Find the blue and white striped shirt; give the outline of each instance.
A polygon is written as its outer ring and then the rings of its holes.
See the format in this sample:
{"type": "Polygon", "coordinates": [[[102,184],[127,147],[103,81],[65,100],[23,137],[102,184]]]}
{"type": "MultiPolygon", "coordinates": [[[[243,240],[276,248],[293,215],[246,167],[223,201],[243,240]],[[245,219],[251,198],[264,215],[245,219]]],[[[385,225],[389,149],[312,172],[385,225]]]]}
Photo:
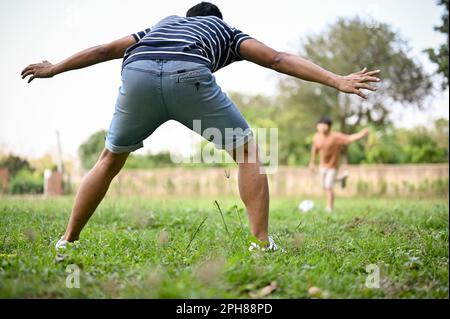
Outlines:
{"type": "Polygon", "coordinates": [[[123,67],[129,63],[138,60],[159,59],[178,60],[201,63],[206,65],[214,72],[232,63],[243,59],[239,53],[239,47],[242,41],[251,38],[248,35],[228,25],[220,19],[214,16],[181,17],[173,15],[165,18],[159,22],[153,27],[133,34],[137,42],[126,50],[123,61],[123,67]]]}

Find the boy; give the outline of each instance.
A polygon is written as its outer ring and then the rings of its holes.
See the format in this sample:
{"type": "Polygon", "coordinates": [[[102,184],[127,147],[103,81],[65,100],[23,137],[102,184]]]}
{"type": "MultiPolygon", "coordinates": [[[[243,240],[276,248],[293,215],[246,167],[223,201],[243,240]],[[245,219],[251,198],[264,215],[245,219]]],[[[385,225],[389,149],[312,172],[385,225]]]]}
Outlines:
{"type": "Polygon", "coordinates": [[[316,126],[317,132],[314,137],[313,142],[309,167],[314,170],[317,152],[320,156],[320,174],[322,187],[326,190],[327,198],[326,212],[333,212],[334,202],[334,192],[333,187],[336,182],[341,182],[341,185],[344,189],[348,176],[348,172],[344,172],[342,176],[338,177],[339,164],[340,154],[343,147],[363,138],[368,135],[368,129],[366,128],[356,134],[348,135],[338,132],[331,131],[332,121],[329,117],[325,116],[320,118],[316,126]]]}

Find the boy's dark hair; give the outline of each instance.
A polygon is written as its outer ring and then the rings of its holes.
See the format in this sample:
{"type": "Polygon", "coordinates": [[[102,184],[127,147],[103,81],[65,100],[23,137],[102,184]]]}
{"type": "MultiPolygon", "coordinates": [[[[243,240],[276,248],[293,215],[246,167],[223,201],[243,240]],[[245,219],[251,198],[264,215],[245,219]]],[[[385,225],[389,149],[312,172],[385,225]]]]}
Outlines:
{"type": "Polygon", "coordinates": [[[223,19],[223,18],[222,14],[217,6],[211,3],[207,2],[202,2],[198,4],[189,9],[186,14],[186,17],[203,16],[215,16],[221,19],[223,19]]]}
{"type": "Polygon", "coordinates": [[[331,127],[333,123],[330,117],[326,116],[322,116],[317,122],[317,124],[326,124],[330,127],[331,127]]]}

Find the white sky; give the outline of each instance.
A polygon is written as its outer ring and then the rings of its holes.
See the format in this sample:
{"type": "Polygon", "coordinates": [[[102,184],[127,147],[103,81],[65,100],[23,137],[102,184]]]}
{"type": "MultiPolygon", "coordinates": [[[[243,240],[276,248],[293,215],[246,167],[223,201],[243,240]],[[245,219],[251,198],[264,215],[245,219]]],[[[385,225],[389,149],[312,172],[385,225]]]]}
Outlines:
{"type": "MultiPolygon", "coordinates": [[[[107,129],[113,113],[115,100],[120,82],[120,59],[88,68],[59,75],[51,79],[36,79],[29,85],[19,77],[20,72],[26,65],[46,59],[55,63],[82,49],[109,41],[151,26],[165,16],[173,14],[183,15],[187,9],[198,2],[168,0],[156,2],[149,0],[110,1],[104,0],[42,0],[38,1],[16,0],[12,1],[0,0],[0,35],[3,43],[0,54],[2,75],[0,79],[0,149],[8,149],[17,154],[36,157],[48,152],[55,153],[56,130],[60,131],[63,151],[66,156],[75,156],[79,145],[91,134],[100,129],[107,129]]],[[[225,21],[277,49],[296,52],[300,38],[306,35],[319,32],[338,17],[369,16],[392,25],[411,45],[413,52],[422,62],[430,73],[436,68],[421,51],[427,47],[438,47],[446,38],[432,29],[441,22],[442,7],[437,7],[434,0],[300,0],[256,1],[218,0],[213,2],[221,8],[225,21]]],[[[276,73],[245,62],[239,62],[216,73],[217,80],[225,91],[271,94],[275,93],[276,73]]],[[[139,153],[171,149],[185,154],[189,152],[191,137],[188,130],[174,122],[168,122],[144,142],[145,146],[139,153]]],[[[438,117],[448,117],[448,91],[444,93],[437,92],[430,102],[431,106],[426,112],[398,110],[393,116],[399,126],[425,124],[438,117]]]]}

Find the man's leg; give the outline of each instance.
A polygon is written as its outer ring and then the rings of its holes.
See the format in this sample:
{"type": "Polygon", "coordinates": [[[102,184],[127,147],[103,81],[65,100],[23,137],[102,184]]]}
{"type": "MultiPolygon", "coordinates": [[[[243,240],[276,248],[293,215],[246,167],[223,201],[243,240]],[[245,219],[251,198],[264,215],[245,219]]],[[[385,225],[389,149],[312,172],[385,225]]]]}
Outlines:
{"type": "Polygon", "coordinates": [[[70,242],[77,240],[81,231],[105,195],[113,178],[117,175],[125,163],[129,153],[116,154],[104,149],[99,159],[95,165],[84,178],[77,193],[68,225],[64,237],[64,239],[70,242]]]}
{"type": "Polygon", "coordinates": [[[269,188],[266,174],[261,172],[262,166],[259,160],[257,145],[252,140],[244,145],[242,149],[235,150],[232,155],[238,166],[238,185],[241,198],[245,205],[248,213],[251,231],[252,235],[262,241],[268,241],[268,227],[269,205],[269,188]]]}

